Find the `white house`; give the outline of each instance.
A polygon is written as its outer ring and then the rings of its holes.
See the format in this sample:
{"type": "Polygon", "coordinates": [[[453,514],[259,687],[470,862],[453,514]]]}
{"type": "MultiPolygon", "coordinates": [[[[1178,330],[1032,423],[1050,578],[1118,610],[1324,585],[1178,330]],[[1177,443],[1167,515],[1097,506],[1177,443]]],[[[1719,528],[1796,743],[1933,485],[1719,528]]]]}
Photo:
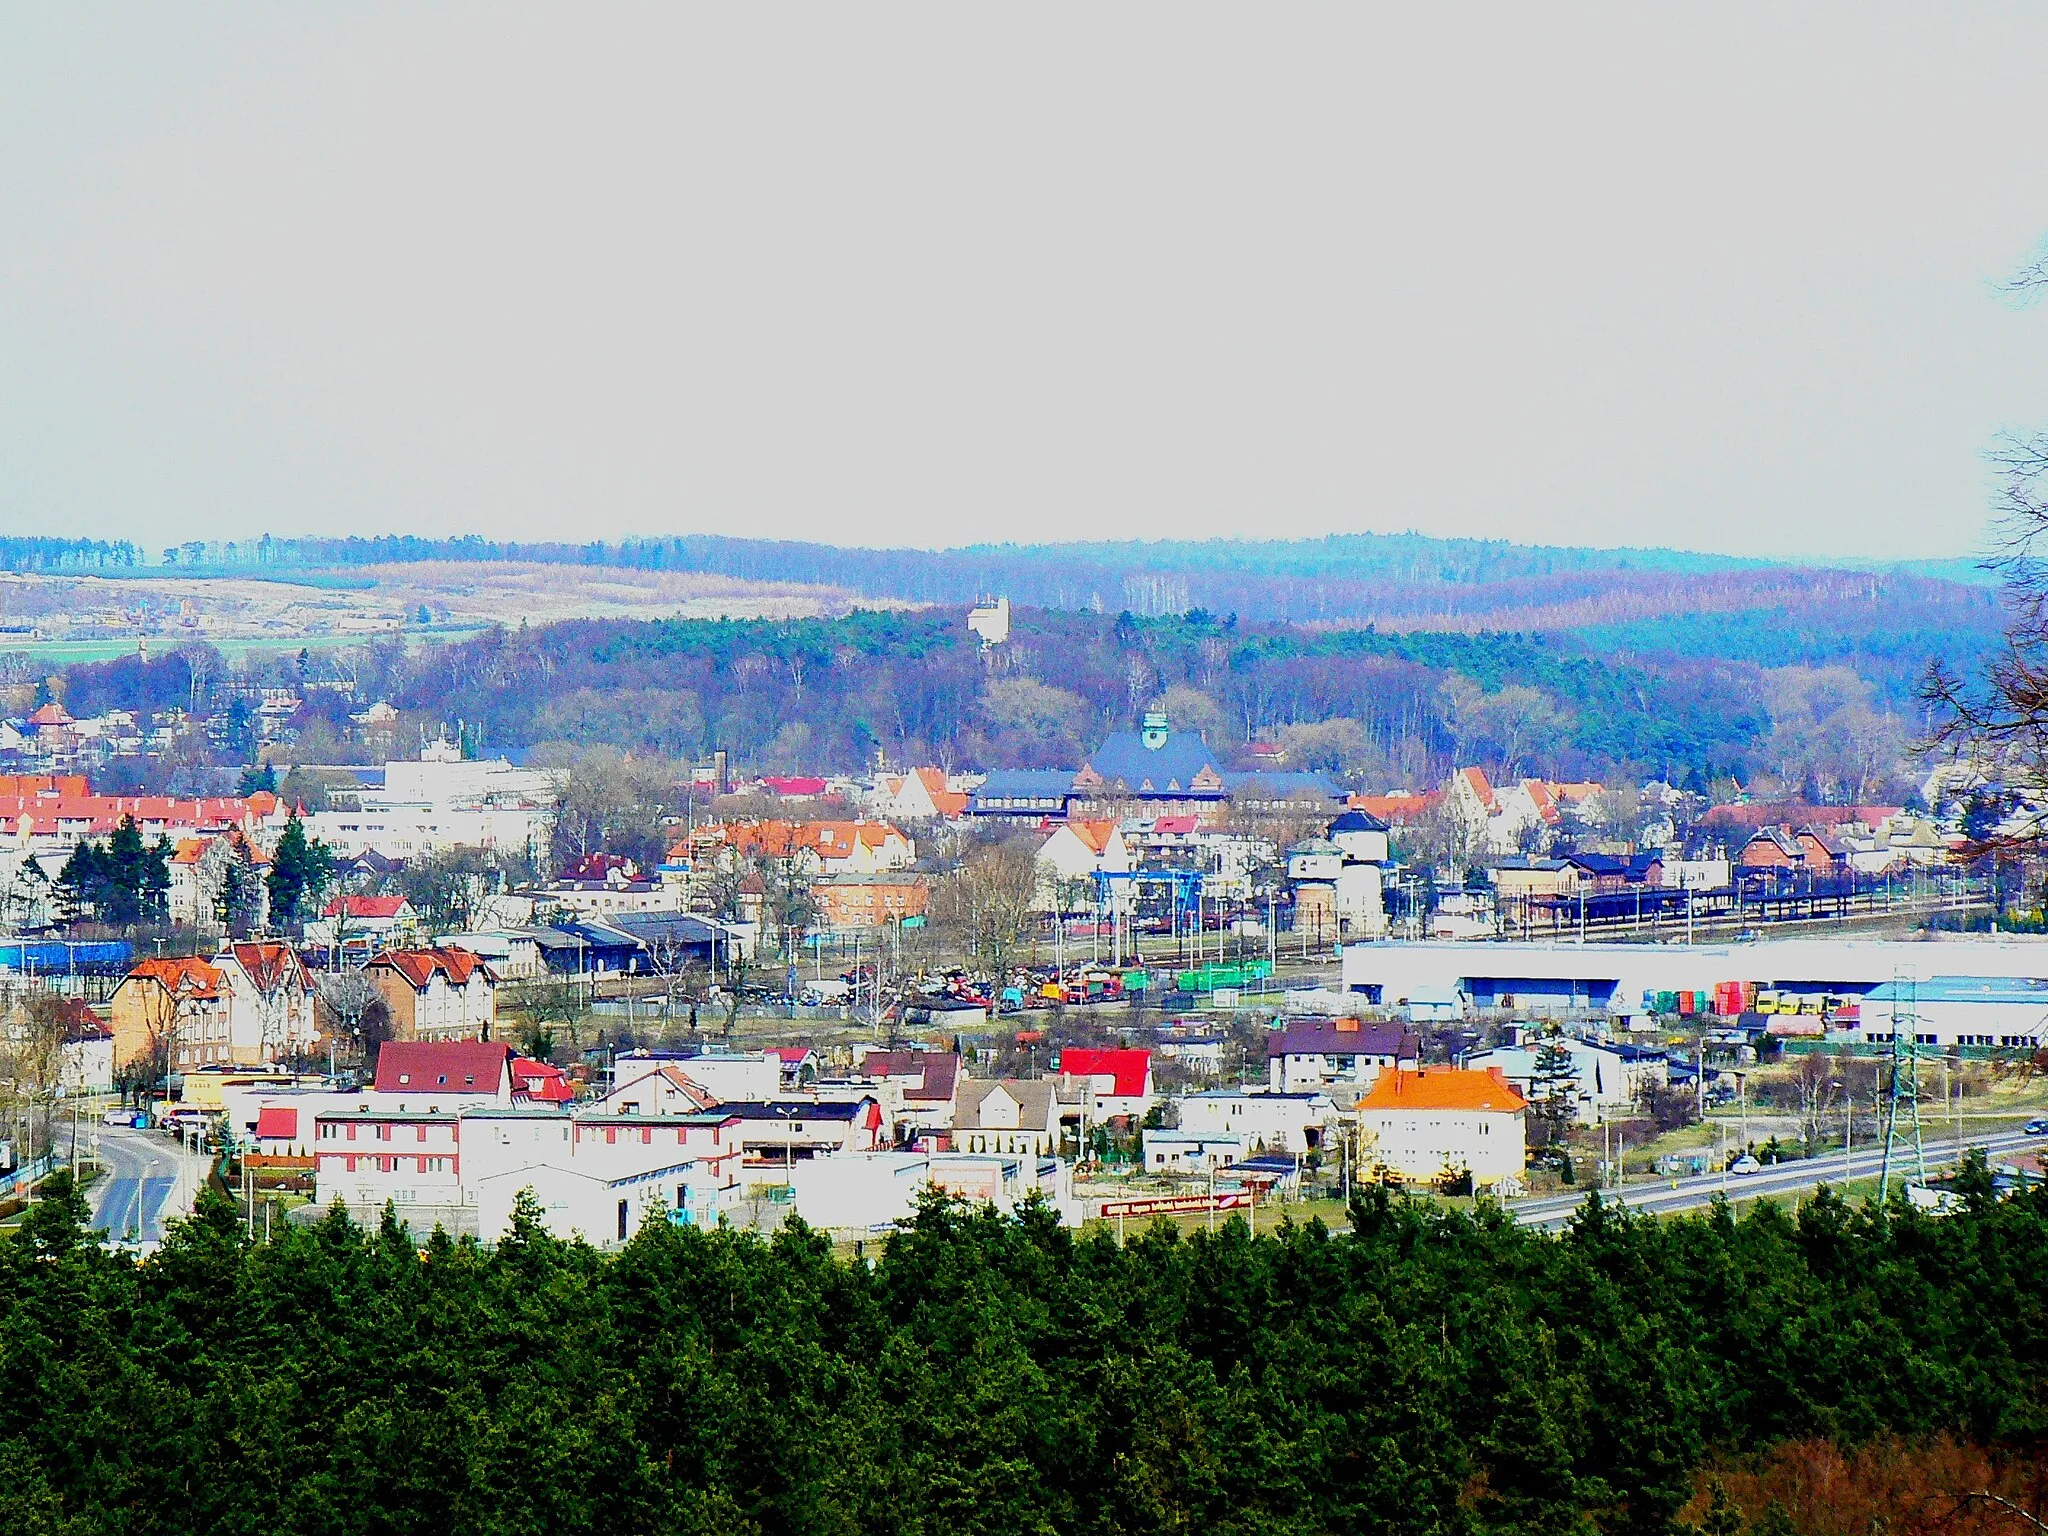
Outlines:
{"type": "MultiPolygon", "coordinates": [[[[1496,1071],[1523,1096],[1534,1101],[1551,1091],[1539,1058],[1547,1047],[1569,1059],[1569,1091],[1577,1123],[1588,1125],[1632,1113],[1646,1087],[1668,1081],[1668,1065],[1661,1052],[1629,1045],[1603,1043],[1562,1036],[1529,1044],[1495,1047],[1470,1053],[1464,1059],[1464,1066],[1481,1071],[1496,1071]]],[[[1566,1074],[1559,1071],[1560,1087],[1566,1074]]]]}
{"type": "Polygon", "coordinates": [[[1030,1154],[1049,1157],[1057,1151],[1060,1129],[1060,1108],[1054,1079],[965,1080],[959,1085],[954,1124],[954,1145],[958,1151],[973,1153],[1030,1154]]]}
{"type": "Polygon", "coordinates": [[[1096,1116],[1102,1120],[1123,1118],[1135,1121],[1143,1118],[1153,1104],[1151,1051],[1141,1048],[1098,1048],[1066,1047],[1060,1053],[1057,1070],[1067,1077],[1085,1081],[1092,1090],[1096,1116]]]}
{"type": "Polygon", "coordinates": [[[1299,1155],[1319,1148],[1337,1116],[1331,1100],[1320,1091],[1273,1092],[1269,1089],[1242,1087],[1186,1094],[1178,1100],[1180,1131],[1210,1135],[1238,1134],[1244,1136],[1250,1149],[1299,1155]]]}
{"type": "Polygon", "coordinates": [[[1352,1016],[1293,1018],[1267,1034],[1268,1087],[1273,1091],[1312,1091],[1340,1083],[1368,1087],[1384,1070],[1414,1066],[1418,1058],[1419,1038],[1398,1024],[1368,1023],[1352,1016]]]}
{"type": "Polygon", "coordinates": [[[1469,1172],[1476,1189],[1520,1179],[1526,1164],[1525,1121],[1527,1102],[1500,1073],[1452,1068],[1423,1068],[1415,1071],[1384,1073],[1357,1107],[1362,1160],[1405,1182],[1432,1183],[1451,1173],[1469,1172]]]}
{"type": "MultiPolygon", "coordinates": [[[[1037,902],[1040,911],[1064,910],[1094,904],[1094,877],[1098,874],[1127,874],[1133,867],[1131,851],[1118,824],[1108,820],[1074,820],[1063,821],[1050,833],[1036,854],[1040,874],[1037,902]],[[1078,904],[1073,897],[1076,890],[1084,894],[1078,904]]],[[[1119,888],[1116,899],[1121,900],[1124,894],[1119,888]]]]}
{"type": "Polygon", "coordinates": [[[477,1229],[483,1242],[496,1242],[511,1230],[516,1205],[523,1192],[538,1204],[542,1225],[557,1237],[579,1238],[602,1251],[621,1247],[649,1218],[715,1226],[718,1214],[728,1208],[720,1192],[712,1187],[699,1160],[691,1159],[609,1177],[584,1167],[545,1162],[502,1168],[476,1177],[472,1182],[477,1229]]]}
{"type": "Polygon", "coordinates": [[[899,775],[887,774],[878,776],[869,800],[871,810],[883,819],[915,822],[956,818],[965,812],[968,796],[952,785],[944,771],[934,767],[920,767],[899,775]]]}
{"type": "Polygon", "coordinates": [[[1184,1130],[1147,1129],[1143,1133],[1143,1165],[1147,1172],[1173,1174],[1197,1174],[1228,1167],[1244,1160],[1249,1154],[1250,1141],[1243,1132],[1202,1133],[1184,1130]]]}
{"type": "Polygon", "coordinates": [[[709,1052],[689,1056],[639,1051],[617,1056],[613,1069],[614,1083],[626,1082],[660,1066],[671,1068],[709,1093],[717,1102],[773,1099],[782,1087],[783,1064],[779,1056],[771,1052],[709,1052]]]}
{"type": "Polygon", "coordinates": [[[114,1038],[112,1030],[102,1025],[77,1025],[69,1030],[60,1054],[60,1080],[67,1093],[103,1093],[111,1091],[113,1084],[114,1054],[114,1038]]]}
{"type": "MultiPolygon", "coordinates": [[[[661,1065],[650,1070],[630,1071],[619,1079],[617,1085],[588,1106],[594,1113],[656,1116],[703,1113],[714,1107],[719,1101],[707,1088],[691,1079],[677,1065],[661,1065]]],[[[620,1058],[619,1065],[624,1066],[629,1058],[620,1058]]]]}

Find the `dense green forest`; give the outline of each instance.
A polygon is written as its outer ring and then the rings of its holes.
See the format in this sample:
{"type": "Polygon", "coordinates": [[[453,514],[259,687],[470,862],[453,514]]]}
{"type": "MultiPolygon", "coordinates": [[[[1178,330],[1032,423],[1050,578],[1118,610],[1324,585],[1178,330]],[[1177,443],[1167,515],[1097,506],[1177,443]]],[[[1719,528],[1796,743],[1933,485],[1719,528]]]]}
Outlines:
{"type": "Polygon", "coordinates": [[[1237,1223],[1216,1234],[1074,1235],[1031,1207],[1015,1220],[938,1203],[856,1263],[798,1227],[773,1238],[650,1224],[613,1258],[553,1239],[528,1217],[495,1249],[437,1238],[419,1254],[391,1223],[366,1234],[337,1216],[252,1246],[224,1199],[211,1195],[148,1263],[105,1251],[83,1231],[75,1196],[41,1202],[0,1252],[0,1524],[17,1536],[171,1529],[239,1533],[696,1532],[1662,1532],[1672,1530],[1702,1464],[1813,1435],[1851,1446],[1887,1431],[2028,1450],[2048,1431],[2048,1192],[1995,1202],[1981,1162],[1964,1171],[1955,1216],[1853,1210],[1825,1192],[1801,1208],[1658,1222],[1590,1204],[1561,1238],[1376,1192],[1353,1205],[1351,1234],[1313,1224],[1254,1239],[1237,1223]]]}

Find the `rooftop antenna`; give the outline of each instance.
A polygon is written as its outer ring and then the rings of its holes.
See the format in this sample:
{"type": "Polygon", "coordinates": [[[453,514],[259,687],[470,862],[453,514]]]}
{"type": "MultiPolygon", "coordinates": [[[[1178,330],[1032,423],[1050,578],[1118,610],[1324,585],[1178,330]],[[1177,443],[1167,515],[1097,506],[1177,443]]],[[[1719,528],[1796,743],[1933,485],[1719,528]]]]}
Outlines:
{"type": "Polygon", "coordinates": [[[1890,1198],[1895,1157],[1899,1161],[1901,1187],[1909,1189],[1916,1183],[1924,1188],[1927,1176],[1919,1106],[1917,1067],[1920,1051],[1917,1033],[1917,982],[1911,970],[1895,971],[1891,989],[1891,1066],[1890,1089],[1885,1116],[1885,1140],[1880,1179],[1879,1206],[1885,1209],[1890,1198]],[[1909,1137],[1913,1170],[1911,1179],[1903,1172],[1909,1137]],[[1899,1120],[1902,1102],[1907,1106],[1911,1125],[1902,1129],[1899,1120]]]}

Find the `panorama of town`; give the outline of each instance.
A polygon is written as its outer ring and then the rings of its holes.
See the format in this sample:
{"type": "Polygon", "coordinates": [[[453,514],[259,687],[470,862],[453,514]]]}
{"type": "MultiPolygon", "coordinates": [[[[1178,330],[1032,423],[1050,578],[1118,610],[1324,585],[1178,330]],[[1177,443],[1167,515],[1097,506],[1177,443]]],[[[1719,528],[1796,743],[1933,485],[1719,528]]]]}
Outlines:
{"type": "MultiPolygon", "coordinates": [[[[1220,752],[1156,707],[1067,767],[967,772],[879,761],[867,775],[736,775],[721,751],[650,782],[614,753],[540,765],[350,692],[339,677],[222,692],[213,718],[74,717],[54,698],[1,728],[0,973],[16,1023],[6,1182],[18,1211],[53,1169],[88,1178],[93,1213],[114,1241],[148,1252],[212,1179],[254,1233],[328,1214],[497,1242],[526,1198],[558,1236],[620,1248],[650,1219],[772,1232],[793,1215],[857,1254],[907,1221],[933,1190],[1010,1212],[1037,1200],[1069,1225],[1335,1217],[1372,1184],[1454,1204],[1489,1196],[1538,1227],[1563,1224],[1590,1189],[1653,1212],[1844,1186],[1941,1208],[1966,1148],[1984,1148],[2001,1185],[2040,1177],[2040,1103],[2014,1063],[2038,1052],[2048,996],[2033,946],[2004,932],[2019,865],[1985,848],[2033,812],[1956,765],[1933,769],[1912,807],[1715,797],[1663,783],[1548,782],[1460,766],[1442,784],[1350,793],[1270,740],[1220,752]],[[197,733],[247,738],[237,794],[109,795],[95,785],[197,733]],[[348,764],[301,761],[307,719],[357,746],[348,764]]],[[[985,603],[966,618],[985,654],[1008,641],[1008,603],[985,603]]]]}

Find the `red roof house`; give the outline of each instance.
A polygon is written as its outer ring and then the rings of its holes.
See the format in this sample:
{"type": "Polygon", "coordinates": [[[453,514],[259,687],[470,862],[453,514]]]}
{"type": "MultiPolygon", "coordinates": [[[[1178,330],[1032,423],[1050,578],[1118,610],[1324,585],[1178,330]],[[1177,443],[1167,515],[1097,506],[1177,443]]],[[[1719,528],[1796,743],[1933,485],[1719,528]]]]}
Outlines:
{"type": "Polygon", "coordinates": [[[503,1042],[472,1040],[392,1040],[385,1043],[379,1055],[373,1088],[380,1094],[482,1098],[502,1107],[510,1107],[514,1096],[513,1049],[503,1042]]]}
{"type": "Polygon", "coordinates": [[[1061,1053],[1057,1069],[1066,1075],[1093,1083],[1099,1112],[1106,1117],[1142,1116],[1152,1102],[1151,1053],[1143,1048],[1094,1048],[1066,1047],[1061,1053]]]}

